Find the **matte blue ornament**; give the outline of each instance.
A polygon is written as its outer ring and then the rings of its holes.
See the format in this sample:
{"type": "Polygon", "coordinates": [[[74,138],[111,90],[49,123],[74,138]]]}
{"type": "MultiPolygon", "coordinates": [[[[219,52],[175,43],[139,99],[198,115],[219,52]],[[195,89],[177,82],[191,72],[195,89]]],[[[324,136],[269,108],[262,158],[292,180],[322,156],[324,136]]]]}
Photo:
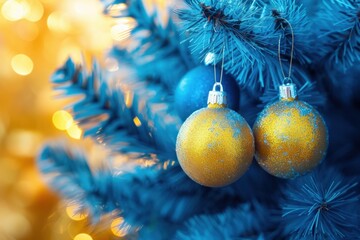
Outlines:
{"type": "MultiPolygon", "coordinates": [[[[175,93],[175,106],[178,113],[182,120],[186,120],[192,113],[199,109],[203,108],[207,106],[207,99],[209,91],[213,88],[214,82],[214,70],[213,66],[199,66],[186,73],[183,77],[177,87],[175,93]]],[[[224,73],[222,83],[224,90],[227,94],[227,107],[236,111],[238,110],[239,104],[239,87],[235,79],[230,75],[224,73]]],[[[217,67],[216,72],[217,81],[220,82],[220,77],[221,69],[217,67]]]]}

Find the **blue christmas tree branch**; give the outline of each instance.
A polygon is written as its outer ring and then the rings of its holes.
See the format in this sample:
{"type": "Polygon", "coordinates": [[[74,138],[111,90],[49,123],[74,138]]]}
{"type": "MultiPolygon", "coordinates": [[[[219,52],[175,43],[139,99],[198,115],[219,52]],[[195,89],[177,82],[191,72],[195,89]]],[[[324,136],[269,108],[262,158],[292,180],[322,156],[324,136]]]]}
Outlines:
{"type": "Polygon", "coordinates": [[[356,239],[360,233],[358,226],[359,222],[359,212],[357,207],[359,203],[359,193],[356,193],[355,189],[357,182],[350,182],[343,177],[336,171],[328,167],[322,171],[318,171],[297,179],[287,185],[284,189],[284,197],[282,201],[282,214],[284,222],[283,226],[285,234],[288,234],[293,239],[329,239],[333,240],[338,239],[356,239]]]}
{"type": "Polygon", "coordinates": [[[324,7],[319,16],[323,22],[321,31],[320,44],[318,48],[321,49],[321,64],[325,63],[330,72],[334,68],[336,68],[345,71],[360,61],[360,1],[356,0],[333,0],[332,2],[324,1],[324,7]]]}
{"type": "MultiPolygon", "coordinates": [[[[166,94],[159,85],[147,83],[138,79],[132,74],[127,76],[125,72],[119,73],[115,76],[106,76],[107,82],[105,82],[104,78],[95,62],[92,72],[88,75],[82,65],[76,66],[72,60],[68,59],[64,66],[57,70],[54,74],[52,80],[55,85],[55,90],[60,90],[63,97],[82,95],[83,97],[69,106],[72,110],[74,118],[85,131],[85,135],[93,137],[99,142],[107,145],[114,151],[126,153],[137,153],[134,157],[138,156],[143,157],[145,155],[152,159],[151,154],[156,154],[158,159],[164,161],[175,158],[175,153],[174,149],[176,136],[180,122],[178,118],[174,117],[170,114],[171,109],[166,102],[166,94]],[[114,83],[110,78],[122,79],[121,84],[110,85],[114,83]],[[163,137],[164,134],[169,137],[163,137]]],[[[130,66],[125,67],[127,70],[130,66]]]]}
{"type": "MultiPolygon", "coordinates": [[[[82,209],[90,209],[94,219],[98,219],[102,213],[111,211],[115,209],[113,202],[106,200],[111,197],[107,195],[112,184],[111,179],[108,174],[101,174],[101,171],[94,173],[89,166],[83,153],[76,149],[67,149],[63,143],[45,145],[38,157],[38,165],[40,170],[47,178],[50,185],[66,199],[74,202],[82,209]]],[[[106,172],[105,168],[103,171],[106,172]]]]}
{"type": "MultiPolygon", "coordinates": [[[[116,209],[124,215],[129,217],[132,223],[139,223],[148,224],[153,215],[154,208],[164,208],[156,212],[160,216],[172,216],[173,219],[182,218],[186,212],[182,211],[185,206],[190,207],[189,202],[181,204],[174,204],[174,200],[178,197],[188,198],[184,193],[190,189],[177,186],[173,191],[178,191],[182,195],[174,195],[161,191],[154,191],[155,188],[171,191],[168,186],[172,186],[171,182],[181,184],[185,175],[177,170],[177,174],[180,174],[180,178],[176,176],[176,172],[172,171],[168,173],[174,175],[169,183],[160,180],[170,177],[155,167],[141,168],[137,168],[130,170],[122,169],[121,166],[114,167],[116,171],[111,171],[109,167],[92,171],[89,166],[87,160],[82,152],[78,149],[70,149],[63,144],[55,143],[44,146],[38,158],[38,164],[41,172],[48,177],[50,185],[59,192],[67,199],[75,202],[85,208],[89,208],[97,220],[100,216],[116,209]],[[157,199],[153,194],[160,194],[157,199]],[[172,201],[168,197],[175,198],[172,201]],[[182,209],[176,211],[176,208],[182,209]]],[[[188,197],[193,197],[189,192],[188,197]]]]}
{"type": "MultiPolygon", "coordinates": [[[[133,44],[125,48],[127,51],[129,57],[138,68],[140,78],[149,77],[160,80],[168,89],[172,90],[176,87],[179,80],[188,70],[194,66],[192,59],[187,53],[187,48],[181,45],[177,30],[171,18],[168,19],[164,27],[160,22],[160,16],[158,16],[157,10],[150,15],[146,9],[143,0],[134,0],[130,1],[127,1],[128,7],[127,15],[119,16],[120,17],[130,17],[135,19],[137,24],[131,32],[130,39],[133,44]]],[[[108,10],[112,5],[124,1],[114,1],[113,4],[107,3],[108,10]]]]}
{"type": "MultiPolygon", "coordinates": [[[[268,4],[254,1],[240,1],[235,2],[226,0],[218,1],[206,0],[202,1],[198,0],[187,0],[189,9],[179,10],[178,13],[183,22],[183,26],[191,52],[203,60],[210,51],[217,56],[216,62],[220,61],[224,54],[225,60],[224,68],[230,73],[234,75],[240,84],[247,84],[253,87],[260,85],[265,88],[273,86],[278,86],[282,79],[282,75],[277,58],[277,43],[280,35],[284,35],[286,40],[282,44],[283,50],[283,57],[289,57],[291,37],[287,22],[291,22],[296,36],[306,36],[306,33],[309,28],[305,16],[305,11],[293,1],[288,0],[276,1],[272,1],[268,4]]],[[[309,50],[309,38],[301,37],[296,40],[295,58],[297,62],[302,63],[308,62],[310,60],[306,55],[309,50]]]]}
{"type": "Polygon", "coordinates": [[[249,203],[242,204],[235,208],[228,207],[224,212],[216,214],[211,214],[199,215],[192,218],[185,223],[185,230],[179,230],[176,236],[176,239],[187,240],[200,240],[205,239],[209,240],[228,239],[256,239],[260,240],[265,239],[272,239],[276,235],[275,226],[276,220],[274,219],[270,220],[271,217],[268,210],[263,206],[257,202],[249,203]]]}
{"type": "MultiPolygon", "coordinates": [[[[106,166],[99,169],[91,169],[83,153],[77,149],[71,149],[59,143],[52,143],[44,147],[38,158],[39,169],[49,180],[50,185],[59,192],[67,199],[76,203],[82,208],[89,208],[93,218],[97,220],[104,214],[115,211],[125,217],[126,221],[135,227],[141,227],[140,234],[146,235],[158,231],[159,239],[169,239],[186,220],[198,214],[223,211],[228,204],[234,204],[234,200],[239,194],[239,190],[231,192],[231,187],[220,189],[203,187],[197,184],[187,177],[174,160],[163,163],[158,162],[148,168],[133,164],[130,168],[126,165],[119,165],[115,163],[110,167],[108,159],[106,166]],[[159,232],[160,226],[167,226],[167,231],[159,232]],[[158,225],[154,230],[154,224],[158,225]]],[[[259,208],[250,208],[254,214],[265,216],[266,212],[263,207],[259,208]]],[[[247,213],[238,212],[245,218],[247,213]]]]}

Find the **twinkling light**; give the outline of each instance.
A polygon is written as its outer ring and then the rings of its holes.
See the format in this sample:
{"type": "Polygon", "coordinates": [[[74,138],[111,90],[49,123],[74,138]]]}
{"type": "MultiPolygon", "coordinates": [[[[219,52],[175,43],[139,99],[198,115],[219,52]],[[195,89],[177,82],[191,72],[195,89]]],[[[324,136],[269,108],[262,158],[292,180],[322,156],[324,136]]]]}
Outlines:
{"type": "Polygon", "coordinates": [[[47,25],[50,30],[55,31],[62,32],[66,32],[70,31],[71,27],[70,23],[67,20],[64,15],[60,12],[55,11],[50,14],[47,19],[47,25]]]}
{"type": "Polygon", "coordinates": [[[30,74],[32,72],[33,68],[33,61],[27,55],[23,54],[16,54],[11,60],[11,64],[12,68],[17,74],[25,76],[30,74]]]}
{"type": "Polygon", "coordinates": [[[123,228],[124,221],[125,220],[121,217],[114,219],[111,224],[111,230],[114,235],[118,237],[123,237],[127,235],[128,233],[127,229],[125,228],[123,228]]]}
{"type": "Polygon", "coordinates": [[[133,120],[134,124],[138,127],[140,127],[142,124],[139,118],[137,117],[136,116],[133,120]]]}
{"type": "Polygon", "coordinates": [[[117,17],[124,16],[128,9],[128,8],[127,4],[123,3],[118,3],[120,4],[114,4],[110,5],[107,9],[109,16],[113,17],[117,17]]]}
{"type": "Polygon", "coordinates": [[[118,69],[119,71],[119,66],[117,60],[113,58],[110,57],[105,60],[105,65],[108,71],[113,72],[117,71],[118,69]]]}
{"type": "Polygon", "coordinates": [[[82,134],[82,130],[80,129],[78,125],[74,124],[69,128],[68,127],[67,132],[70,137],[74,139],[81,139],[82,134]]]}
{"type": "Polygon", "coordinates": [[[10,132],[9,131],[6,141],[6,147],[9,153],[11,153],[15,155],[16,156],[26,157],[30,157],[35,155],[39,146],[40,146],[43,139],[40,133],[35,131],[32,131],[24,129],[17,129],[10,132]]]}
{"type": "Polygon", "coordinates": [[[131,107],[133,103],[133,101],[134,95],[132,91],[126,91],[125,94],[125,103],[127,108],[131,108],[131,107]]]}
{"type": "Polygon", "coordinates": [[[93,240],[93,239],[89,234],[83,233],[79,233],[81,234],[77,234],[74,238],[74,240],[93,240]]]}
{"type": "Polygon", "coordinates": [[[52,121],[55,127],[60,130],[66,130],[70,128],[73,124],[73,118],[69,112],[63,110],[59,110],[54,113],[52,117],[52,121]]]}
{"type": "Polygon", "coordinates": [[[23,18],[27,15],[30,10],[30,6],[29,5],[26,1],[12,0],[7,0],[3,5],[1,11],[4,18],[10,21],[15,21],[19,20],[23,18]]]}
{"type": "Polygon", "coordinates": [[[72,204],[66,207],[66,212],[69,218],[75,221],[81,221],[87,218],[88,216],[88,212],[79,208],[80,207],[74,204],[72,204]]]}
{"type": "Polygon", "coordinates": [[[124,17],[122,18],[116,19],[115,22],[114,26],[111,27],[111,35],[113,40],[118,41],[122,41],[129,37],[132,29],[136,26],[136,22],[134,18],[130,17],[124,17]]]}
{"type": "Polygon", "coordinates": [[[44,8],[40,1],[34,0],[32,1],[31,2],[30,9],[24,18],[28,20],[28,21],[35,22],[39,21],[42,17],[44,13],[44,8]]]}

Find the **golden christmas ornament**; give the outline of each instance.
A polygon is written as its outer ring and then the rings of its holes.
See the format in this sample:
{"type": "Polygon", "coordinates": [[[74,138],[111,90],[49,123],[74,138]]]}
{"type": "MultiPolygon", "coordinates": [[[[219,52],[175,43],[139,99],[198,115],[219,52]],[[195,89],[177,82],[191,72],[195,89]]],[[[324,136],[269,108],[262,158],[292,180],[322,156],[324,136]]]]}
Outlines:
{"type": "Polygon", "coordinates": [[[295,85],[293,83],[280,86],[280,100],[267,106],[259,115],[253,127],[256,148],[255,157],[262,168],[272,175],[283,178],[294,178],[310,171],[316,167],[324,158],[326,154],[328,143],[328,133],[326,125],[322,117],[313,107],[306,103],[297,100],[295,85]]]}
{"type": "Polygon", "coordinates": [[[243,117],[234,111],[226,107],[226,96],[222,89],[221,84],[215,83],[213,91],[209,92],[208,107],[203,108],[193,113],[184,123],[180,129],[177,139],[176,146],[176,151],[179,162],[182,168],[189,177],[199,184],[210,187],[221,187],[233,183],[243,175],[251,164],[254,152],[254,141],[251,129],[243,117]],[[221,91],[215,91],[216,85],[220,85],[221,91]]]}

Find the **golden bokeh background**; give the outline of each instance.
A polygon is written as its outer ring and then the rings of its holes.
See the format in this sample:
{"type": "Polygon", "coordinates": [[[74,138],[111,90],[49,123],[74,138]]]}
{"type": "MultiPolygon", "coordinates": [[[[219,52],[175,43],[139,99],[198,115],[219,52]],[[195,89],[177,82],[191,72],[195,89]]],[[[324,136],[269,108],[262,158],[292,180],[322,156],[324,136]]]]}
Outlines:
{"type": "MultiPolygon", "coordinates": [[[[127,44],[130,32],[137,24],[135,19],[122,15],[128,7],[124,4],[113,5],[108,11],[108,16],[104,15],[102,3],[98,0],[0,0],[0,166],[0,240],[51,240],[72,239],[76,240],[117,239],[136,239],[136,233],[130,233],[129,226],[123,219],[114,214],[103,216],[100,222],[94,226],[88,213],[79,213],[76,206],[66,203],[47,187],[36,167],[36,157],[41,147],[47,140],[58,137],[65,137],[86,147],[90,153],[90,159],[99,158],[101,149],[90,141],[82,139],[82,131],[73,119],[70,113],[62,109],[67,102],[63,100],[56,100],[49,81],[54,70],[62,65],[69,56],[77,63],[85,61],[87,66],[95,56],[109,71],[117,71],[117,62],[104,54],[114,44],[120,46],[127,44]]],[[[166,9],[171,1],[157,0],[149,0],[144,2],[149,12],[153,11],[155,6],[166,9]]],[[[167,11],[162,11],[162,18],[165,22],[168,17],[167,11]]],[[[139,118],[134,118],[134,123],[138,126],[142,125],[139,118]]]]}
{"type": "Polygon", "coordinates": [[[66,136],[75,140],[81,138],[81,130],[77,126],[68,112],[61,110],[65,102],[53,99],[55,94],[51,89],[50,78],[55,69],[63,64],[67,57],[71,56],[76,61],[80,61],[82,53],[87,58],[101,55],[110,48],[114,37],[120,35],[115,30],[109,31],[116,24],[102,13],[102,4],[96,0],[0,0],[0,155],[0,240],[25,239],[33,240],[66,239],[84,240],[99,239],[112,239],[116,236],[123,236],[124,234],[111,228],[115,226],[91,226],[87,214],[78,215],[74,213],[74,206],[67,206],[44,184],[36,166],[36,156],[43,143],[54,137],[66,136]]]}

